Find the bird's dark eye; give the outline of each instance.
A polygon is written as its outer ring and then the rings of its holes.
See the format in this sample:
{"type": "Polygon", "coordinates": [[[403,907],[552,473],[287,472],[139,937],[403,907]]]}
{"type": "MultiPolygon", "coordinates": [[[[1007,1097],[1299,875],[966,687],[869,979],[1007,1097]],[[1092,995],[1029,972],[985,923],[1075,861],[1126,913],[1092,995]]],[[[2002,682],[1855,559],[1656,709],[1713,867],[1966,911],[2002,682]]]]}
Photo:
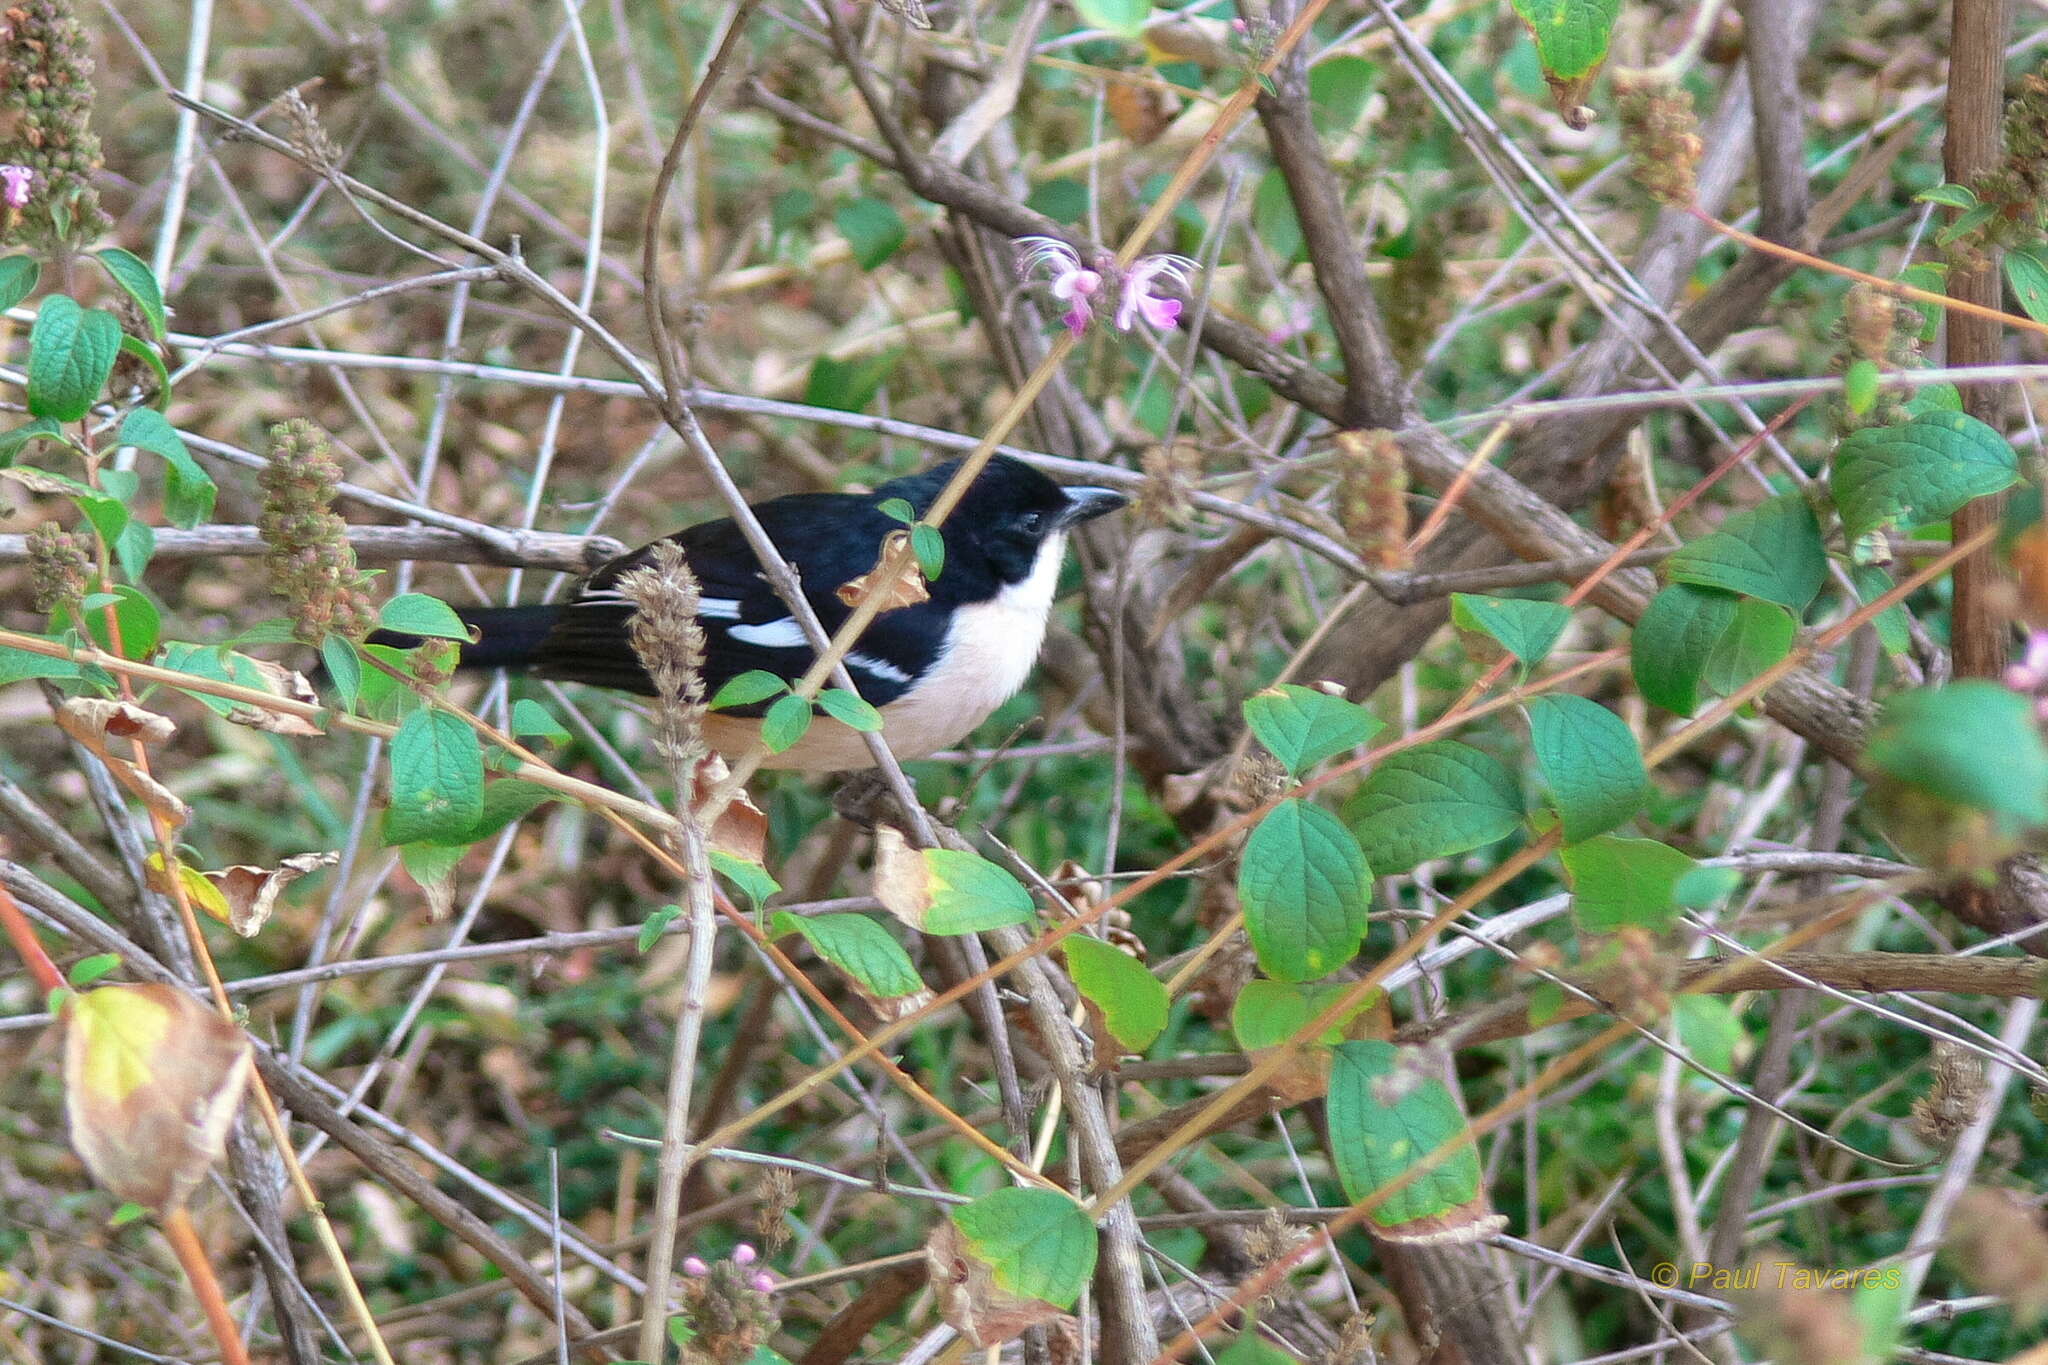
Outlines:
{"type": "Polygon", "coordinates": [[[1038,534],[1044,529],[1045,517],[1043,513],[1038,511],[1031,511],[1026,513],[1020,518],[1019,526],[1027,534],[1038,534]]]}

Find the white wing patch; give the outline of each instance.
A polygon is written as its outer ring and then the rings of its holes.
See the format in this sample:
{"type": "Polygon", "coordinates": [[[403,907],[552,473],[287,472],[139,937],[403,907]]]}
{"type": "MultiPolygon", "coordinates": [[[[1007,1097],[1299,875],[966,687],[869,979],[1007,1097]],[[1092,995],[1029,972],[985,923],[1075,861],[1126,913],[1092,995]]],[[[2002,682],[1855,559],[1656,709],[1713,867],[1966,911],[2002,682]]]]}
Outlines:
{"type": "Polygon", "coordinates": [[[762,624],[737,625],[727,628],[726,634],[735,640],[765,648],[805,648],[808,642],[801,628],[792,617],[784,617],[762,624]]]}
{"type": "Polygon", "coordinates": [[[702,598],[699,603],[698,616],[715,619],[734,620],[739,619],[739,604],[736,599],[702,598]]]}
{"type": "Polygon", "coordinates": [[[912,680],[910,675],[902,669],[886,661],[865,653],[855,651],[845,655],[845,662],[850,669],[859,669],[881,680],[901,684],[909,684],[912,680]]]}

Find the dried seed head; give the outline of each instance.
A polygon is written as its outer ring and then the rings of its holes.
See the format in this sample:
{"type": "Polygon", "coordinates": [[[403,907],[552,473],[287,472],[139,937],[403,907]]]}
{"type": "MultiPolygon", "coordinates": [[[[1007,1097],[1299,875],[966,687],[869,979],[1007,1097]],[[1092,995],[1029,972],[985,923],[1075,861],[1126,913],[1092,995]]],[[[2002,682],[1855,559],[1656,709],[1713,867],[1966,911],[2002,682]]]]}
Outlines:
{"type": "Polygon", "coordinates": [[[757,1191],[759,1201],[754,1218],[754,1231],[772,1254],[787,1242],[791,1236],[787,1220],[796,1207],[797,1199],[793,1176],[784,1167],[769,1168],[757,1191]]]}
{"type": "Polygon", "coordinates": [[[630,644],[657,688],[655,747],[681,782],[705,754],[700,732],[704,701],[703,667],[706,640],[696,618],[702,593],[680,547],[670,540],[654,545],[651,562],[620,577],[618,591],[636,608],[629,628],[630,644]]]}
{"type": "Polygon", "coordinates": [[[1395,433],[1384,429],[1340,431],[1335,438],[1339,467],[1339,520],[1360,555],[1382,569],[1401,570],[1409,569],[1408,538],[1407,479],[1401,446],[1395,433]]]}
{"type": "Polygon", "coordinates": [[[1912,1108],[1913,1128],[1922,1139],[1937,1147],[1947,1148],[1977,1115],[1986,1091],[1984,1068],[1978,1055],[1945,1039],[1934,1042],[1931,1058],[1931,1081],[1928,1093],[1915,1101],[1912,1108]]]}
{"type": "Polygon", "coordinates": [[[1983,174],[1970,186],[1980,203],[1996,210],[1954,244],[1968,256],[1988,245],[2007,247],[2033,244],[2039,237],[2044,219],[2048,219],[2048,63],[2022,79],[2018,91],[2006,107],[2002,127],[2005,154],[1999,165],[1983,174]]]}
{"type": "Polygon", "coordinates": [[[49,249],[79,249],[100,236],[110,225],[92,180],[102,161],[99,138],[91,131],[94,68],[85,31],[68,0],[24,0],[6,10],[6,23],[0,27],[0,125],[8,130],[0,142],[0,162],[28,171],[25,204],[10,193],[4,235],[8,242],[23,242],[49,249]]]}
{"type": "Polygon", "coordinates": [[[29,532],[27,544],[29,554],[33,604],[38,612],[54,613],[63,608],[76,615],[88,582],[92,562],[80,538],[65,531],[56,522],[45,522],[29,532]]]}
{"type": "Polygon", "coordinates": [[[287,126],[286,141],[314,168],[325,175],[338,169],[342,155],[341,150],[325,132],[316,111],[303,98],[297,88],[291,88],[278,98],[277,105],[285,117],[287,126]]]}
{"type": "Polygon", "coordinates": [[[1847,344],[1852,356],[1882,364],[1890,360],[1898,328],[1900,308],[1892,296],[1867,284],[1860,282],[1851,286],[1845,299],[1844,331],[1847,344]]]}
{"type": "Polygon", "coordinates": [[[369,579],[357,569],[345,522],[330,509],[341,476],[323,431],[305,418],[295,418],[270,428],[270,463],[258,474],[265,496],[259,527],[268,546],[273,589],[289,603],[296,637],[314,645],[333,633],[360,640],[375,624],[375,612],[364,589],[369,579]]]}
{"type": "Polygon", "coordinates": [[[1623,139],[1631,157],[1631,172],[1639,184],[1661,203],[1674,206],[1690,205],[1696,195],[1696,167],[1704,150],[1690,93],[1666,75],[1646,73],[1618,72],[1614,80],[1623,139]]]}

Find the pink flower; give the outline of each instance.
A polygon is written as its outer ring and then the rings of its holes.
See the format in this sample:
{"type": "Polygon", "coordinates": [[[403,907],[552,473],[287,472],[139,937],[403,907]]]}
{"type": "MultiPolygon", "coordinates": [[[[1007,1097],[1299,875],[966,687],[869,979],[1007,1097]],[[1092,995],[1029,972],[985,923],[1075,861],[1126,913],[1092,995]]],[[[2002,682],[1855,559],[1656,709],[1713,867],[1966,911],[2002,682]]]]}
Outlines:
{"type": "Polygon", "coordinates": [[[763,1293],[771,1292],[774,1287],[774,1281],[771,1275],[765,1272],[755,1274],[750,1284],[754,1289],[763,1293]]]}
{"type": "Polygon", "coordinates": [[[709,1273],[709,1267],[700,1257],[690,1256],[682,1264],[682,1268],[685,1274],[694,1277],[703,1277],[709,1273]]]}
{"type": "Polygon", "coordinates": [[[2040,690],[2048,681],[2048,631],[2032,631],[2029,635],[2021,660],[2008,666],[2003,677],[2005,684],[2013,690],[2030,693],[2040,690]]]}
{"type": "Polygon", "coordinates": [[[7,207],[18,209],[26,206],[29,201],[35,173],[31,168],[16,164],[0,164],[0,202],[4,202],[7,207]]]}
{"type": "Polygon", "coordinates": [[[1071,306],[1061,319],[1070,332],[1078,336],[1085,328],[1092,315],[1090,300],[1100,289],[1103,280],[1100,272],[1086,267],[1073,249],[1057,239],[1041,236],[1020,238],[1017,244],[1025,249],[1019,261],[1020,272],[1028,275],[1042,265],[1051,270],[1051,292],[1054,298],[1071,306]]]}
{"type": "Polygon", "coordinates": [[[1187,288],[1189,272],[1197,268],[1197,262],[1180,255],[1160,254],[1141,258],[1133,264],[1123,281],[1122,295],[1115,322],[1118,329],[1128,331],[1138,317],[1157,330],[1170,330],[1176,325],[1183,307],[1180,300],[1152,292],[1156,281],[1169,282],[1182,288],[1187,288]]]}
{"type": "Polygon", "coordinates": [[[736,1247],[731,1256],[732,1261],[741,1266],[751,1265],[757,1258],[757,1253],[751,1245],[746,1243],[740,1243],[736,1247]]]}

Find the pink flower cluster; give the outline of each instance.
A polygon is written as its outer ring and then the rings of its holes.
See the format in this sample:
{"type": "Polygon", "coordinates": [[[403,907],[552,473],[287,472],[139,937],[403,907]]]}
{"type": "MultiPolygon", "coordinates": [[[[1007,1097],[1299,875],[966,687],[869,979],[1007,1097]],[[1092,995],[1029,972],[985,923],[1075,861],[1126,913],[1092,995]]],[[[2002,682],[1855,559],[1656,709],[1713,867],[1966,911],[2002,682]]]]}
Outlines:
{"type": "Polygon", "coordinates": [[[2037,695],[2036,715],[2044,721],[2048,721],[2048,696],[2037,696],[2048,688],[2048,631],[2036,630],[2030,632],[2020,660],[2007,666],[2002,679],[2008,688],[2026,695],[2037,695]]]}
{"type": "MultiPolygon", "coordinates": [[[[743,1268],[754,1264],[759,1255],[749,1243],[739,1243],[729,1259],[736,1265],[743,1268]]],[[[710,1266],[701,1258],[693,1255],[682,1261],[682,1268],[685,1274],[698,1279],[710,1274],[710,1266]]],[[[771,1292],[776,1285],[772,1277],[767,1271],[758,1271],[749,1280],[750,1287],[761,1293],[771,1292]]]]}
{"type": "Polygon", "coordinates": [[[1156,291],[1164,284],[1186,289],[1198,262],[1181,255],[1157,254],[1140,258],[1121,274],[1106,258],[1091,269],[1073,248],[1058,239],[1042,236],[1018,238],[1020,273],[1028,277],[1043,267],[1050,276],[1050,291],[1054,299],[1069,306],[1062,320],[1072,335],[1080,336],[1094,316],[1095,301],[1107,282],[1116,285],[1118,300],[1113,325],[1126,332],[1139,320],[1160,331],[1175,328],[1183,308],[1182,300],[1156,291]]]}

